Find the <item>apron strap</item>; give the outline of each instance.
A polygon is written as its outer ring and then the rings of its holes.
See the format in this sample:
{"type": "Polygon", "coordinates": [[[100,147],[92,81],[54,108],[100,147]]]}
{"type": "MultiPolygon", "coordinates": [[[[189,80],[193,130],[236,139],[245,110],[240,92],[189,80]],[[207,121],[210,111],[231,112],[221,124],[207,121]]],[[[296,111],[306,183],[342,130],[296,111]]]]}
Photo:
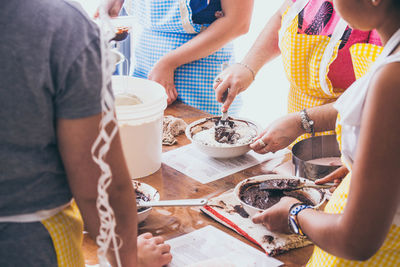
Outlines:
{"type": "Polygon", "coordinates": [[[327,83],[326,80],[328,69],[328,65],[331,59],[335,49],[335,47],[337,43],[343,35],[347,27],[347,23],[342,19],[340,19],[334,30],[334,31],[326,48],[322,57],[320,66],[319,71],[319,75],[320,85],[323,91],[328,95],[333,95],[330,91],[327,83]]]}
{"type": "Polygon", "coordinates": [[[67,203],[52,209],[46,210],[42,210],[32,213],[27,214],[23,214],[7,216],[1,216],[0,218],[0,222],[13,222],[17,223],[28,222],[36,222],[44,220],[49,218],[58,213],[67,207],[72,203],[70,202],[67,203]]]}
{"type": "MultiPolygon", "coordinates": [[[[347,23],[341,18],[335,28],[331,38],[323,54],[320,65],[319,72],[320,85],[323,91],[328,95],[332,95],[327,84],[326,79],[328,69],[328,65],[334,52],[337,43],[343,35],[347,27],[347,23]]],[[[309,0],[297,0],[290,8],[288,12],[285,16],[282,22],[281,28],[279,32],[279,46],[281,49],[281,41],[283,37],[290,25],[295,18],[305,7],[308,4],[309,0]]]]}
{"type": "Polygon", "coordinates": [[[384,49],[380,55],[364,76],[354,82],[338,99],[334,105],[335,109],[337,109],[340,115],[340,122],[343,126],[345,124],[353,126],[360,126],[363,106],[369,87],[370,80],[379,69],[385,65],[391,63],[396,62],[400,62],[400,54],[389,55],[393,50],[400,42],[400,28],[390,39],[384,48],[384,49]]]}
{"type": "Polygon", "coordinates": [[[297,0],[289,9],[289,10],[285,16],[284,16],[279,33],[279,47],[281,47],[281,41],[283,37],[290,25],[295,18],[305,7],[308,4],[309,0],[297,0]]]}
{"type": "Polygon", "coordinates": [[[182,25],[185,31],[190,34],[197,33],[194,28],[192,24],[189,16],[190,16],[189,12],[190,13],[186,4],[186,0],[180,0],[179,3],[179,9],[181,17],[182,23],[182,25]]]}

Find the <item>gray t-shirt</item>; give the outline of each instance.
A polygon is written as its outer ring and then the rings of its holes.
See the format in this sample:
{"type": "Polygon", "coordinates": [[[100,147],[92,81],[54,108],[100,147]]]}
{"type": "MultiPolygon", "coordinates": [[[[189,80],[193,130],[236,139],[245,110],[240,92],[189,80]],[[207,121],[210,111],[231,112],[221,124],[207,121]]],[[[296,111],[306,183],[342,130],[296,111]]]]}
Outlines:
{"type": "Polygon", "coordinates": [[[101,62],[98,27],[77,8],[64,0],[12,0],[8,1],[0,1],[0,145],[0,216],[29,213],[44,209],[50,209],[70,201],[71,195],[62,161],[57,147],[56,126],[57,118],[73,119],[91,116],[101,112],[101,62]]]}

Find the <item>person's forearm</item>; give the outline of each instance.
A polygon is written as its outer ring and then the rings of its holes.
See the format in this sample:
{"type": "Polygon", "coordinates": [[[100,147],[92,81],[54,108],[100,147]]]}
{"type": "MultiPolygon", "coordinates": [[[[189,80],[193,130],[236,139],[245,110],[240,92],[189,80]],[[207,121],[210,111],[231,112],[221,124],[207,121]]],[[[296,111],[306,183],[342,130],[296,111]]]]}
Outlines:
{"type": "MultiPolygon", "coordinates": [[[[126,166],[122,150],[119,133],[114,138],[114,139],[107,155],[107,163],[110,165],[112,173],[112,183],[108,189],[109,201],[110,205],[113,210],[115,219],[117,224],[115,231],[121,246],[119,250],[122,266],[135,266],[137,259],[137,250],[136,243],[137,233],[136,202],[135,195],[129,173],[126,166]]],[[[95,233],[94,239],[98,233],[98,223],[93,223],[91,218],[86,218],[85,223],[89,223],[88,228],[89,233],[95,233]]],[[[108,252],[110,262],[115,266],[114,251],[113,249],[108,252]]],[[[113,248],[113,244],[109,245],[113,248]]]]}
{"type": "Polygon", "coordinates": [[[306,109],[306,111],[310,119],[314,121],[314,131],[316,132],[320,132],[333,130],[335,129],[337,114],[337,110],[333,107],[333,103],[329,103],[321,106],[317,106],[312,108],[306,109]]]}
{"type": "Polygon", "coordinates": [[[278,31],[280,27],[281,23],[281,18],[279,12],[277,12],[271,17],[251,48],[242,61],[244,63],[251,67],[254,72],[256,73],[267,63],[276,57],[280,55],[280,50],[278,44],[278,31]]]}
{"type": "Polygon", "coordinates": [[[340,232],[340,216],[342,215],[324,213],[322,212],[309,209],[305,209],[298,214],[298,218],[299,224],[302,230],[313,243],[327,252],[337,256],[344,257],[342,249],[343,247],[337,245],[342,243],[342,236],[340,232]]]}
{"type": "MultiPolygon", "coordinates": [[[[222,8],[226,14],[222,17],[214,21],[210,26],[186,43],[164,56],[162,60],[165,60],[169,64],[175,68],[187,63],[206,57],[215,52],[237,37],[248,32],[250,23],[253,5],[253,0],[246,1],[239,4],[239,0],[234,1],[238,1],[237,6],[239,7],[234,7],[235,2],[229,4],[230,6],[224,8],[224,3],[222,0],[222,8]]],[[[226,6],[229,3],[225,3],[226,6]]]]}
{"type": "MultiPolygon", "coordinates": [[[[67,175],[68,180],[71,191],[81,212],[84,221],[85,227],[95,241],[99,231],[100,222],[96,202],[98,194],[97,190],[98,182],[100,175],[100,168],[94,162],[90,151],[93,143],[98,134],[98,126],[101,118],[100,114],[94,116],[80,119],[67,120],[63,119],[58,120],[58,143],[60,152],[67,175]]],[[[117,133],[113,140],[107,155],[106,161],[110,165],[112,173],[112,182],[110,186],[107,190],[110,204],[113,209],[117,225],[116,232],[122,244],[120,251],[121,259],[123,266],[135,266],[137,250],[136,247],[137,226],[136,215],[136,204],[135,195],[131,181],[125,162],[122,150],[119,134],[117,133]]],[[[110,249],[110,260],[113,264],[112,252],[110,249]]]]}
{"type": "Polygon", "coordinates": [[[291,1],[285,1],[278,11],[270,18],[260,34],[251,48],[242,61],[244,63],[251,67],[254,71],[256,73],[267,63],[281,54],[278,44],[279,40],[279,35],[278,33],[281,26],[282,15],[283,13],[289,5],[291,1]]]}

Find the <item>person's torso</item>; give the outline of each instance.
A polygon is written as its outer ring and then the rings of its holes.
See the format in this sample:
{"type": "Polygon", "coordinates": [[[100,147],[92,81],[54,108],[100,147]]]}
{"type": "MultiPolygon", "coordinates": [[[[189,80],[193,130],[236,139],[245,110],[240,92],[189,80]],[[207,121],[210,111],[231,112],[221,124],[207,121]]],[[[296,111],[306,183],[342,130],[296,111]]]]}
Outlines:
{"type": "Polygon", "coordinates": [[[0,75],[0,216],[28,213],[43,209],[50,209],[66,203],[71,199],[71,195],[57,145],[56,136],[57,99],[60,95],[67,92],[61,92],[67,86],[69,73],[68,69],[85,47],[98,33],[86,33],[95,29],[74,7],[64,1],[54,2],[49,0],[41,1],[36,0],[30,1],[15,0],[3,3],[0,12],[0,32],[3,37],[0,43],[0,56],[1,60],[0,75]],[[81,41],[75,38],[77,32],[82,32],[81,41]]]}
{"type": "MultiPolygon", "coordinates": [[[[371,78],[378,69],[388,63],[393,62],[400,62],[400,54],[388,56],[391,50],[391,44],[395,45],[400,42],[400,31],[398,31],[393,43],[389,42],[378,59],[375,64],[371,66],[370,71],[364,76],[355,82],[338,100],[335,104],[335,107],[338,111],[338,116],[336,128],[337,137],[342,156],[342,161],[350,171],[333,194],[325,208],[325,212],[332,213],[342,213],[345,208],[349,191],[352,172],[352,168],[356,153],[360,133],[362,116],[371,78]]],[[[325,252],[316,246],[313,255],[307,266],[352,266],[356,264],[359,266],[399,266],[400,262],[400,205],[399,205],[390,230],[383,244],[377,253],[365,262],[359,262],[351,261],[336,257],[325,252]]]]}
{"type": "Polygon", "coordinates": [[[220,0],[169,0],[165,1],[153,0],[141,0],[139,1],[133,1],[131,9],[132,15],[136,18],[143,28],[149,30],[174,33],[189,34],[196,34],[209,25],[221,15],[221,5],[220,0]]]}
{"type": "MultiPolygon", "coordinates": [[[[349,48],[356,44],[366,44],[370,46],[378,47],[374,56],[375,57],[380,53],[379,47],[381,44],[376,32],[364,32],[352,29],[342,22],[338,14],[334,11],[332,2],[325,0],[296,0],[283,16],[280,34],[280,45],[286,73],[294,93],[293,98],[301,99],[299,105],[295,105],[296,99],[292,99],[293,108],[290,113],[301,109],[334,101],[355,79],[353,68],[359,63],[353,61],[349,48]],[[296,6],[302,6],[296,11],[296,6]]],[[[367,49],[362,47],[361,55],[367,49]]]]}
{"type": "MultiPolygon", "coordinates": [[[[220,0],[172,0],[164,1],[152,0],[148,1],[143,0],[132,2],[132,15],[137,18],[143,28],[141,32],[138,36],[134,36],[135,48],[135,64],[133,76],[143,78],[147,78],[149,72],[157,61],[166,54],[188,42],[222,15],[220,0]]],[[[234,62],[233,47],[233,43],[229,43],[209,56],[183,65],[176,69],[174,78],[175,84],[178,94],[178,100],[202,110],[215,115],[220,115],[221,104],[216,101],[215,93],[213,89],[213,82],[215,78],[221,71],[223,64],[231,64],[234,62]]],[[[239,96],[231,106],[230,110],[233,114],[237,113],[241,105],[241,100],[239,96]]]]}

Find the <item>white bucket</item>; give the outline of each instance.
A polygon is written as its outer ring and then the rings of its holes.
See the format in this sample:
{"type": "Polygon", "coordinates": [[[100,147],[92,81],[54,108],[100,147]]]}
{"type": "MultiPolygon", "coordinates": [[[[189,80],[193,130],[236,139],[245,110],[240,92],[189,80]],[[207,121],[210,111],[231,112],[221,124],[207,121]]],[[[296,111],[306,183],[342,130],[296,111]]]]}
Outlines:
{"type": "Polygon", "coordinates": [[[129,171],[132,178],[138,178],[147,176],[157,171],[161,166],[162,142],[162,128],[163,114],[167,104],[167,96],[163,87],[158,83],[148,80],[126,76],[112,76],[112,84],[115,96],[124,92],[135,95],[144,103],[133,105],[126,105],[116,106],[116,112],[121,138],[123,150],[129,171]]]}

